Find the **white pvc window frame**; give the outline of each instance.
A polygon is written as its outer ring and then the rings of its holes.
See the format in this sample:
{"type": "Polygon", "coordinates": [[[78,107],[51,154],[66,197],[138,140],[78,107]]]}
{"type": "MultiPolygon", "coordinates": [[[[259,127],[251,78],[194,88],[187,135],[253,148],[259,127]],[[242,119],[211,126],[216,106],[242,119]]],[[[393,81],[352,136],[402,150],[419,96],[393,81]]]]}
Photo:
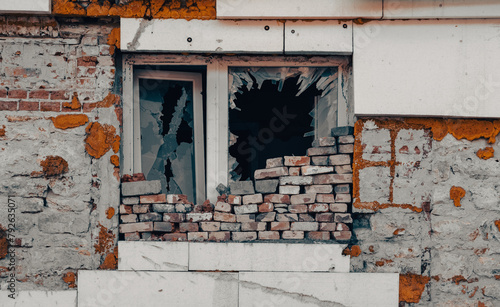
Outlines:
{"type": "Polygon", "coordinates": [[[134,174],[134,118],[133,114],[134,96],[134,65],[152,65],[173,66],[205,66],[207,71],[206,78],[206,151],[205,180],[206,198],[215,201],[218,195],[216,188],[220,184],[228,185],[229,131],[228,123],[229,105],[229,76],[228,72],[230,67],[338,67],[338,126],[353,125],[348,115],[353,114],[352,105],[347,103],[351,100],[351,72],[350,63],[347,57],[339,56],[320,56],[316,57],[290,56],[222,56],[182,55],[158,54],[152,55],[124,54],[123,59],[123,139],[122,151],[123,155],[122,174],[134,174]]]}

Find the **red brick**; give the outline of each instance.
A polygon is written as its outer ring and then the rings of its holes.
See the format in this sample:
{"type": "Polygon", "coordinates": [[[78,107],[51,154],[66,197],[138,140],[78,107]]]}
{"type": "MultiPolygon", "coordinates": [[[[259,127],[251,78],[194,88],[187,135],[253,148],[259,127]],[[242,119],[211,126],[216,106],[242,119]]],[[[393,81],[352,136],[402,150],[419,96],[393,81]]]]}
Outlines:
{"type": "Polygon", "coordinates": [[[5,89],[0,89],[0,98],[6,98],[7,96],[7,90],[5,89]]]}
{"type": "Polygon", "coordinates": [[[202,231],[212,231],[210,232],[219,231],[220,229],[220,222],[200,222],[199,225],[202,231]]]}
{"type": "Polygon", "coordinates": [[[269,194],[264,197],[264,202],[279,203],[286,204],[290,204],[290,197],[289,195],[273,194],[269,194]]]}
{"type": "Polygon", "coordinates": [[[229,204],[236,205],[241,205],[242,197],[238,195],[229,195],[227,200],[229,204]]]}
{"type": "Polygon", "coordinates": [[[306,213],[308,212],[308,208],[307,205],[290,205],[288,208],[291,213],[306,213]]]}
{"type": "Polygon", "coordinates": [[[336,240],[343,241],[345,241],[350,240],[351,236],[351,231],[334,231],[333,234],[336,240]]]}
{"type": "Polygon", "coordinates": [[[119,227],[119,232],[121,233],[140,232],[146,232],[153,231],[153,222],[143,222],[141,223],[121,224],[119,227]]]}
{"type": "Polygon", "coordinates": [[[140,201],[141,205],[143,203],[151,204],[156,203],[166,203],[166,194],[159,194],[155,195],[144,195],[140,196],[140,201]]]}
{"type": "Polygon", "coordinates": [[[292,222],[291,225],[290,229],[292,230],[301,231],[317,231],[319,227],[319,223],[315,222],[292,222]]]}
{"type": "Polygon", "coordinates": [[[337,148],[334,146],[330,146],[332,147],[319,147],[309,148],[307,151],[307,155],[310,156],[315,156],[332,155],[337,153],[337,148]]]}
{"type": "Polygon", "coordinates": [[[334,203],[335,201],[334,194],[317,194],[316,199],[317,202],[324,203],[334,203]]]}
{"type": "Polygon", "coordinates": [[[266,229],[266,222],[245,222],[241,224],[241,230],[244,231],[265,231],[266,229]]]}
{"type": "Polygon", "coordinates": [[[179,231],[182,232],[197,232],[199,229],[198,223],[180,223],[179,226],[179,231]]]}
{"type": "Polygon", "coordinates": [[[289,170],[289,176],[300,176],[300,172],[301,168],[299,167],[290,167],[289,170]]]}
{"type": "Polygon", "coordinates": [[[231,205],[225,202],[218,201],[215,205],[215,211],[226,212],[231,212],[232,207],[231,206],[231,205]]]}
{"type": "Polygon", "coordinates": [[[342,144],[344,145],[339,145],[338,149],[340,154],[353,153],[354,149],[354,145],[352,144],[342,144]]]}
{"type": "Polygon", "coordinates": [[[302,231],[283,231],[282,238],[285,239],[304,239],[304,232],[302,231]]]}
{"type": "Polygon", "coordinates": [[[263,199],[262,194],[254,194],[250,195],[244,195],[242,199],[242,202],[244,205],[249,204],[258,204],[263,202],[263,199]]]}
{"type": "Polygon", "coordinates": [[[187,234],[183,233],[166,233],[168,234],[164,234],[163,237],[165,241],[187,241],[187,234]]]}
{"type": "Polygon", "coordinates": [[[316,198],[316,195],[314,194],[302,194],[298,195],[292,195],[290,199],[292,205],[301,204],[307,204],[314,203],[316,198]]]}
{"type": "Polygon", "coordinates": [[[310,165],[310,158],[306,156],[285,156],[284,158],[284,162],[285,166],[301,166],[310,165]]]}
{"type": "Polygon", "coordinates": [[[315,231],[311,232],[308,232],[307,235],[308,239],[313,240],[330,240],[330,232],[326,231],[315,231]]]}
{"type": "Polygon", "coordinates": [[[335,231],[336,229],[336,223],[320,223],[319,231],[335,231]]]}
{"type": "Polygon", "coordinates": [[[347,203],[351,202],[351,195],[349,194],[337,194],[335,198],[335,202],[342,203],[347,203]]]}
{"type": "Polygon", "coordinates": [[[313,184],[319,185],[326,184],[337,184],[348,183],[352,183],[352,174],[326,174],[322,175],[315,175],[313,179],[313,184]]]}
{"type": "Polygon", "coordinates": [[[22,111],[38,111],[39,109],[39,102],[37,101],[20,101],[19,104],[19,110],[22,111]]]}
{"type": "Polygon", "coordinates": [[[299,214],[299,220],[297,221],[302,222],[314,222],[315,220],[315,219],[312,215],[304,213],[303,214],[299,214]]]}
{"type": "Polygon", "coordinates": [[[279,157],[280,158],[275,158],[267,159],[266,162],[266,168],[272,168],[279,167],[283,166],[283,158],[279,157]]]}
{"type": "Polygon", "coordinates": [[[135,232],[131,233],[125,233],[124,235],[125,241],[139,241],[140,239],[140,233],[138,232],[135,232]]]}
{"type": "Polygon", "coordinates": [[[334,214],[332,213],[320,213],[316,214],[316,221],[321,222],[333,222],[334,220],[334,214]]]}
{"type": "Polygon", "coordinates": [[[208,240],[208,233],[206,232],[190,232],[187,234],[188,240],[189,241],[203,241],[208,240]]]}
{"type": "Polygon", "coordinates": [[[29,98],[32,99],[48,99],[50,95],[50,92],[45,90],[35,90],[29,92],[29,98]]]}
{"type": "Polygon", "coordinates": [[[287,176],[288,174],[288,168],[286,167],[275,167],[277,168],[263,169],[255,170],[254,177],[257,181],[259,179],[274,178],[282,176],[287,176]]]}
{"type": "Polygon", "coordinates": [[[141,214],[150,212],[150,205],[133,205],[133,213],[137,213],[141,214]]]}
{"type": "Polygon", "coordinates": [[[315,204],[313,204],[309,205],[309,212],[328,212],[329,210],[329,204],[317,203],[315,204]]]}
{"type": "Polygon", "coordinates": [[[344,223],[352,223],[353,221],[350,213],[335,213],[335,222],[344,223]]]}
{"type": "Polygon", "coordinates": [[[121,223],[135,223],[139,220],[138,219],[136,214],[122,214],[121,213],[120,218],[121,223]]]}
{"type": "Polygon", "coordinates": [[[168,222],[154,222],[154,226],[153,230],[155,231],[164,232],[172,232],[174,228],[174,226],[172,223],[168,222]]]}
{"type": "Polygon", "coordinates": [[[279,230],[289,230],[290,228],[290,222],[271,222],[270,229],[270,230],[274,231],[279,230]]]}
{"type": "Polygon", "coordinates": [[[26,90],[9,90],[8,93],[8,97],[14,99],[26,99],[28,94],[26,90]]]}
{"type": "Polygon", "coordinates": [[[236,222],[236,214],[217,212],[218,211],[214,212],[214,221],[229,222],[236,222]]]}
{"type": "Polygon", "coordinates": [[[235,241],[249,241],[256,240],[257,238],[257,233],[255,232],[232,232],[232,240],[235,241]]]}
{"type": "Polygon", "coordinates": [[[221,232],[209,232],[208,239],[208,241],[220,242],[223,241],[229,241],[231,237],[230,234],[231,233],[227,231],[223,231],[221,232]]]}
{"type": "Polygon", "coordinates": [[[70,98],[70,93],[69,93],[65,91],[51,91],[50,94],[50,99],[53,100],[69,100],[70,98]]]}
{"type": "Polygon", "coordinates": [[[133,210],[131,205],[125,205],[121,204],[119,210],[120,210],[120,214],[132,214],[133,212],[133,210]]]}
{"type": "Polygon", "coordinates": [[[347,212],[347,204],[343,203],[331,203],[330,206],[330,211],[335,212],[347,212]]]}
{"type": "Polygon", "coordinates": [[[18,104],[17,101],[0,101],[0,110],[3,111],[16,111],[17,109],[18,104]]]}
{"type": "Polygon", "coordinates": [[[278,231],[259,231],[258,234],[258,239],[263,240],[278,240],[280,239],[280,235],[278,231]]]}
{"type": "Polygon", "coordinates": [[[90,112],[96,108],[96,104],[94,103],[83,103],[82,107],[82,111],[85,112],[90,112]]]}
{"type": "Polygon", "coordinates": [[[338,231],[348,231],[350,230],[348,226],[344,223],[337,223],[335,230],[338,231]]]}
{"type": "Polygon", "coordinates": [[[94,66],[94,68],[97,64],[97,57],[93,56],[84,56],[77,59],[77,65],[80,66],[94,66]]]}
{"type": "Polygon", "coordinates": [[[177,223],[184,222],[185,220],[185,214],[183,213],[164,213],[163,216],[163,221],[168,222],[177,223]]]}
{"type": "Polygon", "coordinates": [[[62,110],[62,112],[74,112],[72,113],[77,112],[81,112],[81,107],[76,109],[66,108],[68,107],[63,107],[62,110]]]}
{"type": "Polygon", "coordinates": [[[40,111],[52,111],[59,112],[61,109],[61,103],[59,102],[40,102],[40,111]]]}
{"type": "Polygon", "coordinates": [[[258,206],[259,210],[259,212],[272,212],[274,210],[274,206],[273,203],[267,202],[264,203],[258,206]]]}

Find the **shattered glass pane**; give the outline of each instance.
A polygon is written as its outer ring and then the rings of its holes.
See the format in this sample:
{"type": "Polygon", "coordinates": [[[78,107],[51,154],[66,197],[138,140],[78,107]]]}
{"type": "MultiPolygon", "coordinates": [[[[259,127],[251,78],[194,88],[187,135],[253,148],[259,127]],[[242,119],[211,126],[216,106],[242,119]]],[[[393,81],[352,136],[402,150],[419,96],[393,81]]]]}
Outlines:
{"type": "Polygon", "coordinates": [[[191,82],[148,79],[139,79],[140,99],[140,110],[142,169],[147,180],[162,180],[162,193],[173,194],[186,194],[191,201],[195,201],[195,169],[193,115],[193,91],[191,82]]]}
{"type": "Polygon", "coordinates": [[[331,129],[337,126],[338,92],[338,69],[334,67],[237,67],[229,69],[230,94],[229,109],[229,181],[251,180],[256,169],[265,168],[265,159],[289,155],[304,155],[314,139],[325,136],[329,136],[331,129]]]}

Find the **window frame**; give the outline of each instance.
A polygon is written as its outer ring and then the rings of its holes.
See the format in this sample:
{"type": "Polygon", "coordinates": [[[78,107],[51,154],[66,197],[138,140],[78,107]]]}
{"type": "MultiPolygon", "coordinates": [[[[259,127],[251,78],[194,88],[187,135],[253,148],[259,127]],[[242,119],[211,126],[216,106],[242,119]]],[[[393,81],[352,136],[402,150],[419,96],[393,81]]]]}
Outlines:
{"type": "Polygon", "coordinates": [[[205,183],[206,199],[213,201],[217,200],[218,193],[216,189],[219,184],[228,185],[229,131],[228,123],[229,107],[229,67],[236,67],[338,67],[338,126],[354,125],[352,97],[352,73],[350,56],[261,56],[257,55],[239,56],[217,55],[207,56],[195,55],[155,54],[143,54],[125,53],[122,60],[123,78],[123,117],[122,174],[134,174],[133,162],[134,134],[133,128],[134,118],[133,114],[134,96],[134,66],[138,65],[145,66],[206,66],[206,132],[205,183]]]}

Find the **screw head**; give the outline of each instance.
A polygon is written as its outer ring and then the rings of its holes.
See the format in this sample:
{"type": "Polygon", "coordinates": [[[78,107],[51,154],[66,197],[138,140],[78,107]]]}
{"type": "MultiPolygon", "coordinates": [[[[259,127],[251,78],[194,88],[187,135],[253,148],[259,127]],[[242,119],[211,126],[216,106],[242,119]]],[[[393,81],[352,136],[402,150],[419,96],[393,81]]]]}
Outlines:
{"type": "Polygon", "coordinates": [[[294,34],[295,32],[295,30],[291,30],[291,33],[294,34]]]}
{"type": "Polygon", "coordinates": [[[349,26],[347,24],[343,24],[343,28],[345,29],[349,26]]]}
{"type": "Polygon", "coordinates": [[[192,38],[190,37],[188,37],[187,40],[187,42],[192,42],[192,38]]]}
{"type": "Polygon", "coordinates": [[[267,24],[264,28],[267,32],[270,28],[267,24]]]}

